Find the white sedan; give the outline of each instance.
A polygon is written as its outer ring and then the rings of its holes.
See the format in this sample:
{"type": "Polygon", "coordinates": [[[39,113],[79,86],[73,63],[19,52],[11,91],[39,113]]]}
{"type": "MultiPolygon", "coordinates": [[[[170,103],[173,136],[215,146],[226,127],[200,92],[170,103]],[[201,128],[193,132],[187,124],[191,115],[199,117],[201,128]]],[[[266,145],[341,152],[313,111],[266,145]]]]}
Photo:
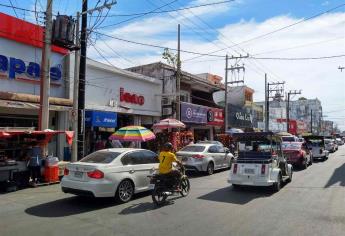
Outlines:
{"type": "Polygon", "coordinates": [[[113,197],[122,202],[128,202],[133,196],[136,193],[150,190],[150,180],[148,176],[153,174],[158,168],[158,162],[157,154],[151,151],[143,149],[123,148],[113,148],[111,149],[104,149],[90,154],[77,162],[68,164],[65,170],[65,174],[61,182],[61,187],[63,192],[77,195],[99,197],[113,197]]]}

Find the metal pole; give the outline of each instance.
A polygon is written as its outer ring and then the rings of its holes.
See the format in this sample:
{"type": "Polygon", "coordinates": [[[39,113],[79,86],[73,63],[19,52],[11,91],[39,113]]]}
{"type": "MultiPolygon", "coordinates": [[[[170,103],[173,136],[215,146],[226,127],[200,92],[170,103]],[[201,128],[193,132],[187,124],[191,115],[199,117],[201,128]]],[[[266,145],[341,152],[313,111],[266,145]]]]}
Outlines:
{"type": "Polygon", "coordinates": [[[290,107],[289,109],[290,97],[290,92],[288,92],[287,101],[287,106],[286,110],[287,108],[286,112],[287,120],[286,118],[287,122],[287,132],[289,132],[289,123],[290,119],[289,114],[290,107]]]}
{"type": "MultiPolygon", "coordinates": [[[[73,122],[72,126],[74,133],[74,135],[72,147],[72,156],[71,161],[75,163],[78,159],[78,96],[79,82],[78,78],[79,74],[79,68],[80,54],[79,50],[75,50],[75,58],[74,73],[74,77],[73,98],[73,122]]],[[[76,32],[76,37],[75,42],[77,47],[79,47],[80,42],[79,37],[79,28],[80,14],[81,13],[77,12],[76,27],[75,34],[76,32]]]]}
{"type": "Polygon", "coordinates": [[[268,123],[268,117],[267,113],[268,114],[267,110],[268,108],[267,104],[268,98],[268,90],[267,79],[267,75],[265,72],[265,131],[267,132],[269,130],[268,123]]]}
{"type": "Polygon", "coordinates": [[[224,118],[224,132],[226,132],[228,128],[228,105],[227,101],[228,99],[228,55],[226,55],[225,72],[225,97],[224,95],[225,100],[224,103],[225,101],[224,118]]]}
{"type": "Polygon", "coordinates": [[[310,131],[312,135],[313,133],[313,110],[311,110],[311,122],[310,131]]]}
{"type": "MultiPolygon", "coordinates": [[[[49,128],[49,108],[50,86],[50,62],[51,52],[52,30],[52,10],[53,0],[47,0],[46,16],[46,20],[44,32],[44,43],[42,53],[41,71],[40,90],[40,100],[39,123],[39,130],[44,130],[49,128]]],[[[45,146],[42,151],[43,151],[43,155],[47,155],[47,146],[45,146]]]]}
{"type": "Polygon", "coordinates": [[[79,72],[78,105],[78,159],[80,159],[84,157],[84,149],[85,129],[84,131],[85,124],[84,120],[85,98],[85,83],[86,63],[87,31],[87,15],[86,13],[88,9],[88,2],[87,0],[83,0],[82,9],[82,23],[81,30],[80,47],[81,45],[80,54],[80,68],[79,72]]]}
{"type": "Polygon", "coordinates": [[[267,94],[266,101],[266,105],[265,103],[266,111],[266,128],[267,130],[265,131],[269,131],[269,88],[270,84],[267,81],[267,75],[265,72],[266,92],[267,90],[266,96],[267,94]]]}
{"type": "Polygon", "coordinates": [[[177,65],[176,82],[176,119],[179,120],[180,120],[180,89],[181,73],[181,69],[180,52],[180,24],[178,24],[178,45],[177,50],[178,48],[177,55],[177,65]]]}

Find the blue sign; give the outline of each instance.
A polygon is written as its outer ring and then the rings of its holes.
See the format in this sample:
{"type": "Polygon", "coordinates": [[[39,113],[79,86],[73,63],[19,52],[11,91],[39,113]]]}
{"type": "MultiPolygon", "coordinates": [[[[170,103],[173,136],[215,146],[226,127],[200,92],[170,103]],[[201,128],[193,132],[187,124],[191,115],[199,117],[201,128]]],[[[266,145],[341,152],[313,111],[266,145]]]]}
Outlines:
{"type": "Polygon", "coordinates": [[[208,107],[197,105],[189,103],[181,102],[181,120],[182,122],[191,123],[205,124],[207,123],[207,119],[208,107]]]}
{"type": "MultiPolygon", "coordinates": [[[[0,55],[0,71],[8,72],[8,75],[9,79],[15,79],[16,75],[25,74],[29,77],[36,79],[40,79],[40,66],[39,64],[34,62],[29,62],[27,66],[23,60],[11,57],[9,58],[3,55],[0,55]]],[[[62,77],[61,65],[59,65],[50,68],[50,76],[51,80],[57,81],[61,79],[62,77]]]]}
{"type": "Polygon", "coordinates": [[[97,111],[91,110],[93,111],[85,111],[85,124],[86,126],[110,128],[115,128],[117,125],[117,113],[113,112],[97,111]]]}

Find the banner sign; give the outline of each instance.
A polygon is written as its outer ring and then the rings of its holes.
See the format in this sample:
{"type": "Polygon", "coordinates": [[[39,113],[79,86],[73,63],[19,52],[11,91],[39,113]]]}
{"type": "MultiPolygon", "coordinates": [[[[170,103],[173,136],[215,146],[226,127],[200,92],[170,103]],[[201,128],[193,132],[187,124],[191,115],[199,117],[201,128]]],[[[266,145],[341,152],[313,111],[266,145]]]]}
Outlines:
{"type": "Polygon", "coordinates": [[[85,111],[85,125],[89,127],[91,126],[95,127],[114,128],[117,126],[117,113],[113,112],[95,111],[85,111]]]}
{"type": "Polygon", "coordinates": [[[253,126],[253,116],[244,108],[228,104],[228,122],[230,127],[241,128],[252,128],[253,126]]]}
{"type": "Polygon", "coordinates": [[[215,108],[209,108],[207,115],[207,124],[210,125],[222,126],[224,123],[224,113],[223,109],[215,108]]]}
{"type": "Polygon", "coordinates": [[[189,123],[206,124],[207,122],[208,107],[197,105],[189,103],[181,102],[181,121],[184,122],[189,123]]]}

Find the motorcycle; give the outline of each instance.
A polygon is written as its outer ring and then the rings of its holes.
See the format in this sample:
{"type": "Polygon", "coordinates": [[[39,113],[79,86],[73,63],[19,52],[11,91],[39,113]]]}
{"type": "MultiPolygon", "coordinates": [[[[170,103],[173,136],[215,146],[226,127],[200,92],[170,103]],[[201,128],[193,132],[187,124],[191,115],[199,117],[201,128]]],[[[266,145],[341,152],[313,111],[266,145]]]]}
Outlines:
{"type": "Polygon", "coordinates": [[[178,169],[182,175],[180,179],[178,181],[174,180],[171,176],[162,175],[160,174],[156,174],[148,177],[151,177],[150,184],[154,185],[154,187],[152,193],[152,199],[155,205],[160,206],[166,203],[168,196],[171,196],[175,194],[179,194],[184,197],[188,195],[190,190],[190,183],[188,178],[186,174],[185,173],[185,169],[182,165],[178,167],[178,169]],[[171,182],[175,182],[175,184],[173,183],[171,182]]]}

